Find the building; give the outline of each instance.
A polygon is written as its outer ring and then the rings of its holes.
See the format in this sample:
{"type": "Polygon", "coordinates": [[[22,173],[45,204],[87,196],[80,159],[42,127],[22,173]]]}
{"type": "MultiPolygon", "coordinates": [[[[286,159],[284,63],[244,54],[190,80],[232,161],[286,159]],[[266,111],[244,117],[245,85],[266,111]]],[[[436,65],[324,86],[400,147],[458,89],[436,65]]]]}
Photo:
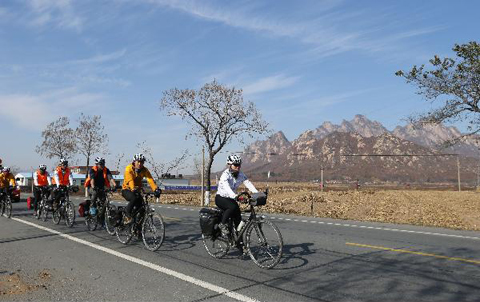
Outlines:
{"type": "MultiPolygon", "coordinates": [[[[155,181],[162,186],[190,186],[190,180],[181,178],[170,178],[168,179],[160,179],[155,181]]],[[[19,179],[17,182],[19,186],[27,187],[33,185],[33,172],[20,172],[14,176],[19,179]]],[[[86,179],[86,174],[72,173],[72,177],[75,185],[81,186],[83,187],[85,183],[86,179]]],[[[118,186],[116,187],[121,187],[123,183],[124,177],[123,173],[116,175],[112,175],[114,180],[118,186]]],[[[147,182],[148,181],[144,180],[144,185],[148,186],[147,182]]],[[[50,176],[51,174],[53,178],[53,172],[50,172],[50,176]]]]}

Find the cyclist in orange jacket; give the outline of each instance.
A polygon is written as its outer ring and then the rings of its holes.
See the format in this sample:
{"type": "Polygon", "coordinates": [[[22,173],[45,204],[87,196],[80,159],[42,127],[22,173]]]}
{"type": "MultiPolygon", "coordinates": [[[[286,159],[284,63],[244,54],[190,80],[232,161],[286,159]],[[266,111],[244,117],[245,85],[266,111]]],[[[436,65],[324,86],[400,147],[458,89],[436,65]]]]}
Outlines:
{"type": "MultiPolygon", "coordinates": [[[[39,164],[39,169],[35,172],[34,177],[34,215],[37,215],[37,208],[41,198],[42,189],[44,189],[52,185],[52,183],[50,175],[48,171],[47,170],[47,166],[43,164],[41,164],[40,166],[39,164]]],[[[48,200],[48,198],[50,194],[49,190],[46,196],[48,200]]]]}
{"type": "Polygon", "coordinates": [[[85,183],[85,187],[88,188],[90,187],[91,200],[90,213],[92,215],[96,215],[97,205],[97,198],[105,199],[105,192],[104,190],[106,187],[116,189],[116,184],[113,178],[111,171],[105,167],[105,159],[101,157],[95,157],[95,166],[91,168],[88,174],[88,177],[85,183]]]}

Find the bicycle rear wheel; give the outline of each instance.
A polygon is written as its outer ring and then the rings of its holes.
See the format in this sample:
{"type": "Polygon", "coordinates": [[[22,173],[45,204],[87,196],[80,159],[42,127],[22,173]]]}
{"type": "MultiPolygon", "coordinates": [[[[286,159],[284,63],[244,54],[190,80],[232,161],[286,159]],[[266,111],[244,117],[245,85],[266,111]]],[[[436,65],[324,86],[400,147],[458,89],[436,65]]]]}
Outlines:
{"type": "Polygon", "coordinates": [[[202,234],[202,240],[205,248],[208,254],[213,257],[218,259],[224,257],[228,252],[230,248],[230,244],[228,242],[225,238],[202,234]]]}
{"type": "MultiPolygon", "coordinates": [[[[133,230],[134,224],[133,222],[126,225],[124,225],[122,221],[120,225],[115,228],[116,235],[118,240],[122,243],[124,244],[128,244],[131,240],[133,236],[133,230]]],[[[122,216],[122,220],[123,220],[123,214],[122,216]]]]}
{"type": "Polygon", "coordinates": [[[159,249],[163,242],[165,237],[165,227],[164,222],[162,216],[158,213],[149,213],[145,218],[142,227],[142,235],[144,244],[149,251],[155,251],[159,249]]]}
{"type": "Polygon", "coordinates": [[[265,219],[259,219],[252,223],[246,231],[246,247],[249,255],[256,265],[262,268],[267,269],[274,267],[279,262],[283,252],[283,241],[281,233],[274,223],[265,219]]]}

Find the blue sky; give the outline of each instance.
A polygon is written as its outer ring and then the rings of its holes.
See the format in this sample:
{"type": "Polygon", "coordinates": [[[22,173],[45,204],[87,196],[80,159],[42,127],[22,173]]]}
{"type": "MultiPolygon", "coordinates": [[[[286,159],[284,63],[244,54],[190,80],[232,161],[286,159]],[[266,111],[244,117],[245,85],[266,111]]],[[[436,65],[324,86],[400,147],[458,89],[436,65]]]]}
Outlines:
{"type": "MultiPolygon", "coordinates": [[[[135,143],[146,140],[155,152],[155,157],[167,162],[187,148],[193,156],[201,149],[195,141],[183,139],[188,129],[181,120],[167,116],[158,109],[163,90],[174,88],[198,88],[214,79],[224,84],[244,89],[244,98],[254,102],[274,131],[282,130],[290,140],[328,120],[335,123],[352,119],[355,114],[363,114],[393,130],[410,113],[430,107],[415,93],[415,89],[394,75],[395,71],[424,63],[434,55],[451,56],[453,44],[480,40],[479,1],[252,1],[96,0],[2,0],[0,4],[0,109],[2,148],[0,156],[6,165],[15,165],[25,169],[43,163],[54,164],[35,153],[35,146],[41,143],[41,132],[47,124],[60,116],[70,116],[73,127],[80,112],[101,115],[110,139],[110,158],[122,152],[129,156],[136,152],[135,143]]],[[[242,146],[234,141],[226,150],[241,150],[242,146]]],[[[219,155],[216,164],[217,169],[223,165],[225,155],[219,155]]]]}

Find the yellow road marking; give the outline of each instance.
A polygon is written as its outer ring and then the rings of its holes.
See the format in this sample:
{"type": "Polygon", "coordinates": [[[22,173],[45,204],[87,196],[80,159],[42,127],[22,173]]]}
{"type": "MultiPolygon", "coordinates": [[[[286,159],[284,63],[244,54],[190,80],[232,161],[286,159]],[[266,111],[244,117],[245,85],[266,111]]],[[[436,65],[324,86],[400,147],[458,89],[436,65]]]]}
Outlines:
{"type": "Polygon", "coordinates": [[[390,251],[395,252],[412,254],[424,256],[437,258],[455,261],[459,261],[464,262],[478,264],[480,265],[480,261],[478,260],[474,260],[455,257],[451,257],[439,255],[428,253],[418,252],[400,249],[396,249],[392,248],[377,246],[362,244],[346,242],[346,245],[353,246],[368,248],[375,249],[390,251]]]}
{"type": "Polygon", "coordinates": [[[163,219],[169,221],[181,221],[181,219],[173,217],[170,217],[162,216],[163,219]]]}

